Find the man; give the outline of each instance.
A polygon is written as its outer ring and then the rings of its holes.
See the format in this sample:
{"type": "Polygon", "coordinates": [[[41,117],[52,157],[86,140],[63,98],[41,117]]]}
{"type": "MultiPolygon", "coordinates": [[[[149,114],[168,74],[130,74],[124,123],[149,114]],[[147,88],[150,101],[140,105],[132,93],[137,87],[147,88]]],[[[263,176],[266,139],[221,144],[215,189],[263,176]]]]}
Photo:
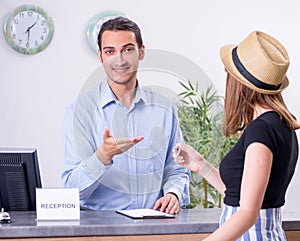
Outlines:
{"type": "Polygon", "coordinates": [[[175,143],[182,141],[182,137],[175,109],[172,102],[149,88],[141,86],[137,79],[138,62],[144,58],[145,51],[140,30],[136,23],[124,17],[118,17],[108,21],[102,25],[98,38],[99,52],[99,58],[104,67],[108,80],[100,83],[97,87],[90,90],[79,97],[76,102],[68,107],[65,116],[63,131],[64,167],[62,179],[66,187],[79,187],[80,193],[81,205],[85,208],[97,210],[106,210],[150,208],[172,214],[178,213],[180,206],[188,205],[189,199],[188,185],[189,181],[189,172],[172,160],[172,148],[175,143]]]}

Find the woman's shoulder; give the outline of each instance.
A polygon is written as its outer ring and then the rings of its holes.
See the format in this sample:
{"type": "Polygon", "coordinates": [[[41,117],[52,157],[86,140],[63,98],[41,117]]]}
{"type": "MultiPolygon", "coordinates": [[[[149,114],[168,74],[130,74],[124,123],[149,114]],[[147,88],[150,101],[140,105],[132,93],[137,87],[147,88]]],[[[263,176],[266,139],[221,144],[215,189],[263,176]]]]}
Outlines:
{"type": "Polygon", "coordinates": [[[257,127],[266,128],[267,126],[271,127],[278,128],[278,125],[281,125],[282,120],[279,114],[275,111],[268,111],[263,113],[251,122],[250,122],[249,126],[250,128],[257,127]]]}

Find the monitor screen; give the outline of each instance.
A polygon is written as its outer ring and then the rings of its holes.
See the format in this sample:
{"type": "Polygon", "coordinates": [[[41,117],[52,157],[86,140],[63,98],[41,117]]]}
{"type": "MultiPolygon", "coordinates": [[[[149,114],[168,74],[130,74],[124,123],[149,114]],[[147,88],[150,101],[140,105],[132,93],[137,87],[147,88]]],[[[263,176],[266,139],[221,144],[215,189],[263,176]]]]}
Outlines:
{"type": "Polygon", "coordinates": [[[0,208],[4,208],[5,211],[32,211],[36,210],[36,187],[42,187],[41,181],[38,161],[37,150],[33,148],[0,148],[0,208]]]}

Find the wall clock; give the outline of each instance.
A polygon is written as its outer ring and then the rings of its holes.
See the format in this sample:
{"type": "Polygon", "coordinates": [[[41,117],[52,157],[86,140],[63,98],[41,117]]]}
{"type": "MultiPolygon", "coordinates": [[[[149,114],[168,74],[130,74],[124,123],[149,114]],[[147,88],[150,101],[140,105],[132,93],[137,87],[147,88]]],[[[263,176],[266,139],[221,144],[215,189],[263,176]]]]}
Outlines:
{"type": "Polygon", "coordinates": [[[23,5],[18,7],[9,13],[6,19],[4,24],[4,28],[5,38],[10,47],[11,47],[19,53],[31,55],[39,53],[47,47],[51,41],[53,36],[54,27],[53,22],[50,16],[41,8],[37,6],[29,5],[23,5]]]}
{"type": "Polygon", "coordinates": [[[92,17],[88,24],[87,29],[87,36],[88,42],[93,51],[98,55],[98,44],[97,42],[98,34],[103,23],[115,17],[120,16],[126,17],[124,13],[117,11],[110,10],[106,10],[98,13],[92,17]]]}

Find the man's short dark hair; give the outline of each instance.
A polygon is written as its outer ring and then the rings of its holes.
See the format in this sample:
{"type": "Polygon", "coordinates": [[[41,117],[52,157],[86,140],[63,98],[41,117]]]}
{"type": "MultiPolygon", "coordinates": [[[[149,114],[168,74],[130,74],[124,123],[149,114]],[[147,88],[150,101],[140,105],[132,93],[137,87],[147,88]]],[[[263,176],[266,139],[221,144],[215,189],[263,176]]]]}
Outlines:
{"type": "Polygon", "coordinates": [[[141,33],[141,31],[137,24],[134,22],[125,17],[117,17],[112,19],[111,19],[102,24],[101,28],[98,35],[98,44],[100,52],[101,50],[101,46],[102,36],[105,30],[106,31],[130,31],[134,33],[138,46],[139,50],[142,47],[143,43],[141,33]]]}

